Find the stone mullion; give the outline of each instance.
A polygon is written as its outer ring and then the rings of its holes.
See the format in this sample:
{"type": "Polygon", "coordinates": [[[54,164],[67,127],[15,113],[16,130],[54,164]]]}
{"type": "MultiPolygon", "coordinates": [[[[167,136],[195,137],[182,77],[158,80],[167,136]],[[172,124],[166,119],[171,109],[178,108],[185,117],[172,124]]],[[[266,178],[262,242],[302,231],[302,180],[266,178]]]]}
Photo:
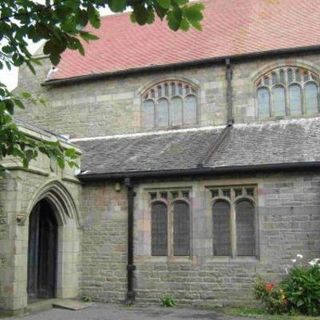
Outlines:
{"type": "Polygon", "coordinates": [[[168,230],[167,234],[168,248],[168,256],[172,256],[174,255],[173,240],[174,242],[173,235],[173,207],[171,204],[171,200],[168,204],[168,217],[167,215],[168,223],[168,230]]]}
{"type": "Polygon", "coordinates": [[[235,190],[231,189],[231,202],[230,211],[231,209],[230,216],[230,228],[231,246],[231,255],[234,259],[237,255],[236,238],[236,219],[235,200],[234,202],[235,196],[234,191],[235,190]]]}

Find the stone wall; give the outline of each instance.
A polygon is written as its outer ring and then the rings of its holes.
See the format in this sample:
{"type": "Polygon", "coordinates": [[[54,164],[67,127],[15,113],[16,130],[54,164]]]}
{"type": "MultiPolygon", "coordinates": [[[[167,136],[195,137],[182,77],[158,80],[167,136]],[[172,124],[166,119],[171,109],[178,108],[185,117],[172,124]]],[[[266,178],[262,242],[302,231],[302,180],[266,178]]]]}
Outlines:
{"type": "Polygon", "coordinates": [[[81,276],[80,280],[81,292],[81,297],[90,297],[94,300],[106,302],[116,302],[124,300],[126,291],[127,235],[127,199],[124,186],[120,192],[115,191],[115,185],[111,183],[109,184],[100,183],[96,184],[85,185],[82,190],[81,201],[81,210],[83,218],[83,229],[81,245],[81,276]]]}
{"type": "MultiPolygon", "coordinates": [[[[224,125],[226,121],[226,87],[225,66],[217,64],[164,71],[138,74],[58,86],[41,86],[50,67],[48,60],[43,60],[43,66],[38,68],[36,79],[25,67],[20,70],[19,83],[19,90],[28,90],[39,96],[43,97],[47,102],[47,106],[37,105],[29,105],[26,113],[18,110],[18,116],[39,126],[61,134],[69,134],[73,137],[87,137],[139,132],[143,131],[142,124],[141,101],[140,95],[142,89],[151,83],[172,78],[179,78],[189,80],[199,86],[200,126],[217,125],[224,125]]],[[[286,64],[292,64],[307,65],[316,71],[320,70],[320,55],[310,54],[302,56],[290,56],[286,58],[260,59],[233,64],[233,78],[232,82],[233,90],[234,117],[236,123],[245,123],[257,121],[255,99],[255,90],[253,84],[254,77],[268,67],[286,64]]]]}
{"type": "MultiPolygon", "coordinates": [[[[320,174],[303,172],[299,173],[228,177],[191,181],[154,182],[139,184],[136,188],[137,195],[135,199],[135,262],[137,266],[135,279],[138,301],[156,302],[167,293],[172,294],[179,303],[189,303],[219,305],[228,304],[253,303],[252,286],[255,276],[259,274],[275,280],[285,273],[285,268],[297,253],[303,254],[306,259],[318,257],[320,253],[320,174]],[[211,200],[208,186],[257,185],[257,236],[258,253],[256,257],[242,257],[230,258],[213,256],[212,239],[211,200]],[[188,187],[191,191],[191,227],[191,257],[151,257],[150,211],[148,191],[153,190],[164,190],[188,187]]],[[[100,301],[119,301],[124,299],[126,287],[127,213],[125,190],[115,191],[113,183],[108,184],[91,184],[84,187],[82,199],[82,213],[85,218],[82,246],[81,281],[81,293],[100,301]]]]}

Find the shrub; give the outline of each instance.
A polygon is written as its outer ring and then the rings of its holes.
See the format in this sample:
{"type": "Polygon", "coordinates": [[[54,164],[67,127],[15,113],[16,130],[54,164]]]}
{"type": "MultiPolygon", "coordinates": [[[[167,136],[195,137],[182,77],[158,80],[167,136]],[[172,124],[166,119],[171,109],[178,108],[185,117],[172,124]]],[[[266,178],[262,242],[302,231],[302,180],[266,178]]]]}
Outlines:
{"type": "Polygon", "coordinates": [[[288,300],[289,306],[288,304],[289,309],[296,311],[302,314],[309,315],[320,315],[320,266],[318,262],[307,266],[294,266],[290,271],[286,278],[281,282],[281,286],[283,289],[288,300]]]}
{"type": "Polygon", "coordinates": [[[307,264],[299,263],[299,258],[301,263],[303,258],[301,255],[297,255],[297,259],[292,259],[293,265],[287,272],[287,275],[279,284],[269,283],[260,278],[257,279],[254,286],[254,292],[255,298],[263,303],[267,311],[272,314],[275,313],[279,314],[288,312],[292,314],[294,313],[298,313],[306,315],[320,315],[320,259],[314,259],[307,264]]]}
{"type": "Polygon", "coordinates": [[[284,293],[283,289],[275,284],[270,282],[265,282],[262,278],[258,278],[255,283],[254,288],[254,294],[256,299],[261,301],[264,305],[268,313],[273,314],[282,314],[288,311],[288,302],[284,293]]]}
{"type": "Polygon", "coordinates": [[[81,300],[84,302],[89,303],[93,302],[92,301],[92,298],[90,296],[84,295],[86,296],[82,296],[81,300]]]}
{"type": "Polygon", "coordinates": [[[169,294],[165,295],[162,299],[161,297],[161,305],[164,307],[174,307],[176,304],[174,298],[170,295],[169,294]]]}

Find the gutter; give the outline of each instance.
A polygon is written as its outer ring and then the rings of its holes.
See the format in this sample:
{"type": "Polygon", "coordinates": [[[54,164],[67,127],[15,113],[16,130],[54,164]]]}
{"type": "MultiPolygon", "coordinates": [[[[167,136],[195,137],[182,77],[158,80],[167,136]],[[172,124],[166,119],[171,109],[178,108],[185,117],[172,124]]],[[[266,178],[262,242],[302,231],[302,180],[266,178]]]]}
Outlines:
{"type": "Polygon", "coordinates": [[[228,174],[247,173],[282,172],[287,172],[299,170],[309,170],[320,169],[320,161],[316,161],[312,162],[298,162],[292,163],[270,164],[250,165],[232,166],[212,167],[208,167],[185,169],[164,170],[146,171],[126,172],[104,173],[85,174],[76,176],[78,179],[84,182],[102,181],[111,180],[116,180],[128,178],[133,178],[141,180],[151,178],[157,178],[174,177],[181,178],[181,176],[190,177],[207,175],[208,176],[216,176],[228,174]]]}
{"type": "Polygon", "coordinates": [[[131,305],[135,302],[134,279],[134,270],[137,268],[134,264],[134,198],[136,194],[134,191],[134,186],[130,178],[128,177],[124,179],[124,183],[127,188],[127,192],[128,214],[128,232],[127,255],[127,291],[126,298],[124,303],[127,305],[131,305]]]}
{"type": "Polygon", "coordinates": [[[312,46],[280,49],[244,54],[233,55],[196,60],[160,65],[152,65],[148,66],[115,71],[99,73],[95,74],[84,75],[61,79],[56,79],[51,80],[41,83],[42,86],[61,85],[65,84],[104,79],[117,76],[121,76],[134,74],[139,73],[146,71],[162,71],[174,68],[179,68],[203,65],[215,63],[221,63],[225,64],[226,61],[231,59],[235,62],[239,61],[243,61],[256,58],[266,58],[293,53],[295,54],[300,53],[308,53],[318,51],[320,50],[320,45],[312,46]]]}

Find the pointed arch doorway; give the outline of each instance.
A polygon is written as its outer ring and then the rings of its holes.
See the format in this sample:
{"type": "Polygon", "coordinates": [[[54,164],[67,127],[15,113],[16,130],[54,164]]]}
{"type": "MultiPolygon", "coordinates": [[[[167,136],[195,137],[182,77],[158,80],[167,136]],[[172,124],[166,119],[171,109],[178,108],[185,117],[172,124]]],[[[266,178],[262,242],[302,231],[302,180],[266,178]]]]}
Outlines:
{"type": "Polygon", "coordinates": [[[38,299],[47,299],[56,297],[57,269],[57,259],[58,237],[58,222],[53,207],[48,200],[43,199],[34,206],[29,218],[29,230],[28,253],[28,271],[27,290],[29,303],[38,299]]]}

